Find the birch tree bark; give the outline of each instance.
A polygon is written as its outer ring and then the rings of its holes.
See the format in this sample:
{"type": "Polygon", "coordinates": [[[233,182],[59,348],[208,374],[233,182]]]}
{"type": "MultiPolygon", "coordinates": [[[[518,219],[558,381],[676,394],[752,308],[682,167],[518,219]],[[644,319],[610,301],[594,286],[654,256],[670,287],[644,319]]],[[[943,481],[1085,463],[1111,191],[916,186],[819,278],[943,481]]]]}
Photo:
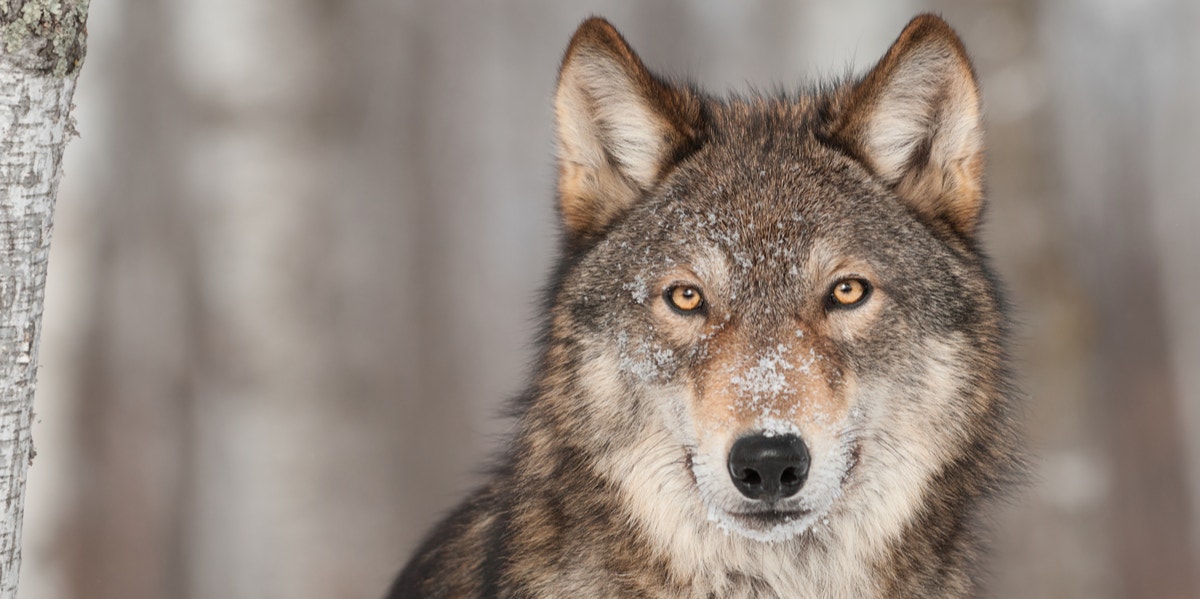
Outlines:
{"type": "Polygon", "coordinates": [[[16,597],[20,561],[23,502],[26,472],[34,453],[30,433],[43,300],[55,200],[66,142],[74,132],[70,114],[76,79],[84,56],[88,0],[6,0],[0,4],[0,31],[4,40],[0,55],[0,495],[3,499],[0,520],[0,598],[16,597]]]}

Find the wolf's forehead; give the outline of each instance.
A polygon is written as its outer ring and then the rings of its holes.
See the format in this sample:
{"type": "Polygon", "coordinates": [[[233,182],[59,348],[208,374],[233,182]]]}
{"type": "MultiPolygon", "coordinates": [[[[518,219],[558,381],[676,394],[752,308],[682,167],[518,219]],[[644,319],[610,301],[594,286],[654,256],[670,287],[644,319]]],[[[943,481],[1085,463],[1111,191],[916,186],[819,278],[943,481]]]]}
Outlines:
{"type": "Polygon", "coordinates": [[[759,161],[744,157],[721,164],[711,163],[680,176],[666,190],[663,200],[653,212],[667,235],[683,242],[691,236],[703,236],[722,249],[764,252],[777,251],[784,246],[804,246],[815,236],[826,236],[842,230],[855,228],[854,223],[869,216],[872,207],[865,201],[858,182],[846,181],[843,174],[829,174],[825,165],[806,156],[783,156],[773,160],[759,161]]]}
{"type": "Polygon", "coordinates": [[[775,129],[758,127],[735,134],[718,135],[683,162],[668,182],[667,193],[693,209],[725,211],[732,220],[750,220],[754,222],[797,223],[802,216],[813,227],[830,223],[832,218],[848,218],[846,199],[852,197],[861,198],[868,190],[868,174],[862,166],[821,142],[806,127],[795,126],[775,129]]]}
{"type": "Polygon", "coordinates": [[[743,206],[738,202],[726,201],[718,203],[679,204],[669,208],[667,217],[661,221],[665,233],[672,245],[691,253],[702,253],[710,257],[719,254],[734,258],[736,262],[744,262],[737,254],[751,252],[760,259],[778,255],[782,252],[792,253],[808,246],[815,232],[816,218],[801,206],[802,202],[777,202],[771,208],[743,206]]]}
{"type": "Polygon", "coordinates": [[[872,191],[866,171],[845,155],[828,147],[813,134],[806,107],[780,108],[767,106],[727,108],[712,136],[670,174],[645,214],[643,233],[654,230],[658,239],[678,248],[674,257],[691,263],[693,255],[722,255],[730,265],[730,273],[753,267],[762,274],[795,276],[794,268],[807,261],[816,240],[827,246],[860,237],[872,227],[859,226],[885,208],[872,191]]]}

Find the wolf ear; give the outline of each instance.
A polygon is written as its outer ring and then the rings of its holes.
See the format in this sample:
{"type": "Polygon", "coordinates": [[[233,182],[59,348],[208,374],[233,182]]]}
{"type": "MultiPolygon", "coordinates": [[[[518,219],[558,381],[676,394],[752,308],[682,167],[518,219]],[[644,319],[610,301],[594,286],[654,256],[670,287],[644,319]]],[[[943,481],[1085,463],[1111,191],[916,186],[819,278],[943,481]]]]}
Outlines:
{"type": "Polygon", "coordinates": [[[962,42],[948,24],[939,17],[926,14],[913,19],[878,64],[850,91],[847,105],[839,113],[832,134],[862,160],[911,207],[927,217],[948,222],[961,236],[974,237],[983,204],[983,150],[981,104],[976,80],[962,42]]]}
{"type": "Polygon", "coordinates": [[[701,117],[701,102],[690,90],[670,85],[652,74],[613,26],[603,19],[594,17],[581,24],[567,48],[559,74],[555,102],[558,155],[560,212],[572,241],[578,242],[600,236],[610,223],[656,183],[666,168],[681,156],[697,140],[701,117]]]}

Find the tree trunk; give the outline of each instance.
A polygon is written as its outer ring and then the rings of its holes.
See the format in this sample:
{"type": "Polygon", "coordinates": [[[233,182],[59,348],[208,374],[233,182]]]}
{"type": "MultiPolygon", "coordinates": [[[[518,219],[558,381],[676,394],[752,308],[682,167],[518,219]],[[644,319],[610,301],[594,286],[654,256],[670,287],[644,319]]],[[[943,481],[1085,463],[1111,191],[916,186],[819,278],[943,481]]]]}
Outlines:
{"type": "Polygon", "coordinates": [[[0,523],[0,598],[16,597],[20,561],[23,504],[26,470],[34,454],[30,433],[43,300],[53,212],[66,142],[74,131],[70,114],[76,79],[85,51],[87,0],[17,0],[0,3],[0,25],[4,44],[0,54],[0,497],[4,498],[0,523]]]}

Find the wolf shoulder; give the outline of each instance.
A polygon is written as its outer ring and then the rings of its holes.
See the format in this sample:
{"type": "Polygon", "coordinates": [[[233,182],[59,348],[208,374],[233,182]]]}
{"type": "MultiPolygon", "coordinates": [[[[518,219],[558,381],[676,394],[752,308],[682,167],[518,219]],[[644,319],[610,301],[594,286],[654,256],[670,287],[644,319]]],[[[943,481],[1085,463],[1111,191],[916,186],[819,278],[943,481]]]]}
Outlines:
{"type": "Polygon", "coordinates": [[[412,558],[403,569],[387,595],[388,599],[493,597],[499,596],[495,587],[497,564],[503,561],[503,500],[498,496],[494,485],[489,485],[458,506],[424,539],[412,558]]]}

